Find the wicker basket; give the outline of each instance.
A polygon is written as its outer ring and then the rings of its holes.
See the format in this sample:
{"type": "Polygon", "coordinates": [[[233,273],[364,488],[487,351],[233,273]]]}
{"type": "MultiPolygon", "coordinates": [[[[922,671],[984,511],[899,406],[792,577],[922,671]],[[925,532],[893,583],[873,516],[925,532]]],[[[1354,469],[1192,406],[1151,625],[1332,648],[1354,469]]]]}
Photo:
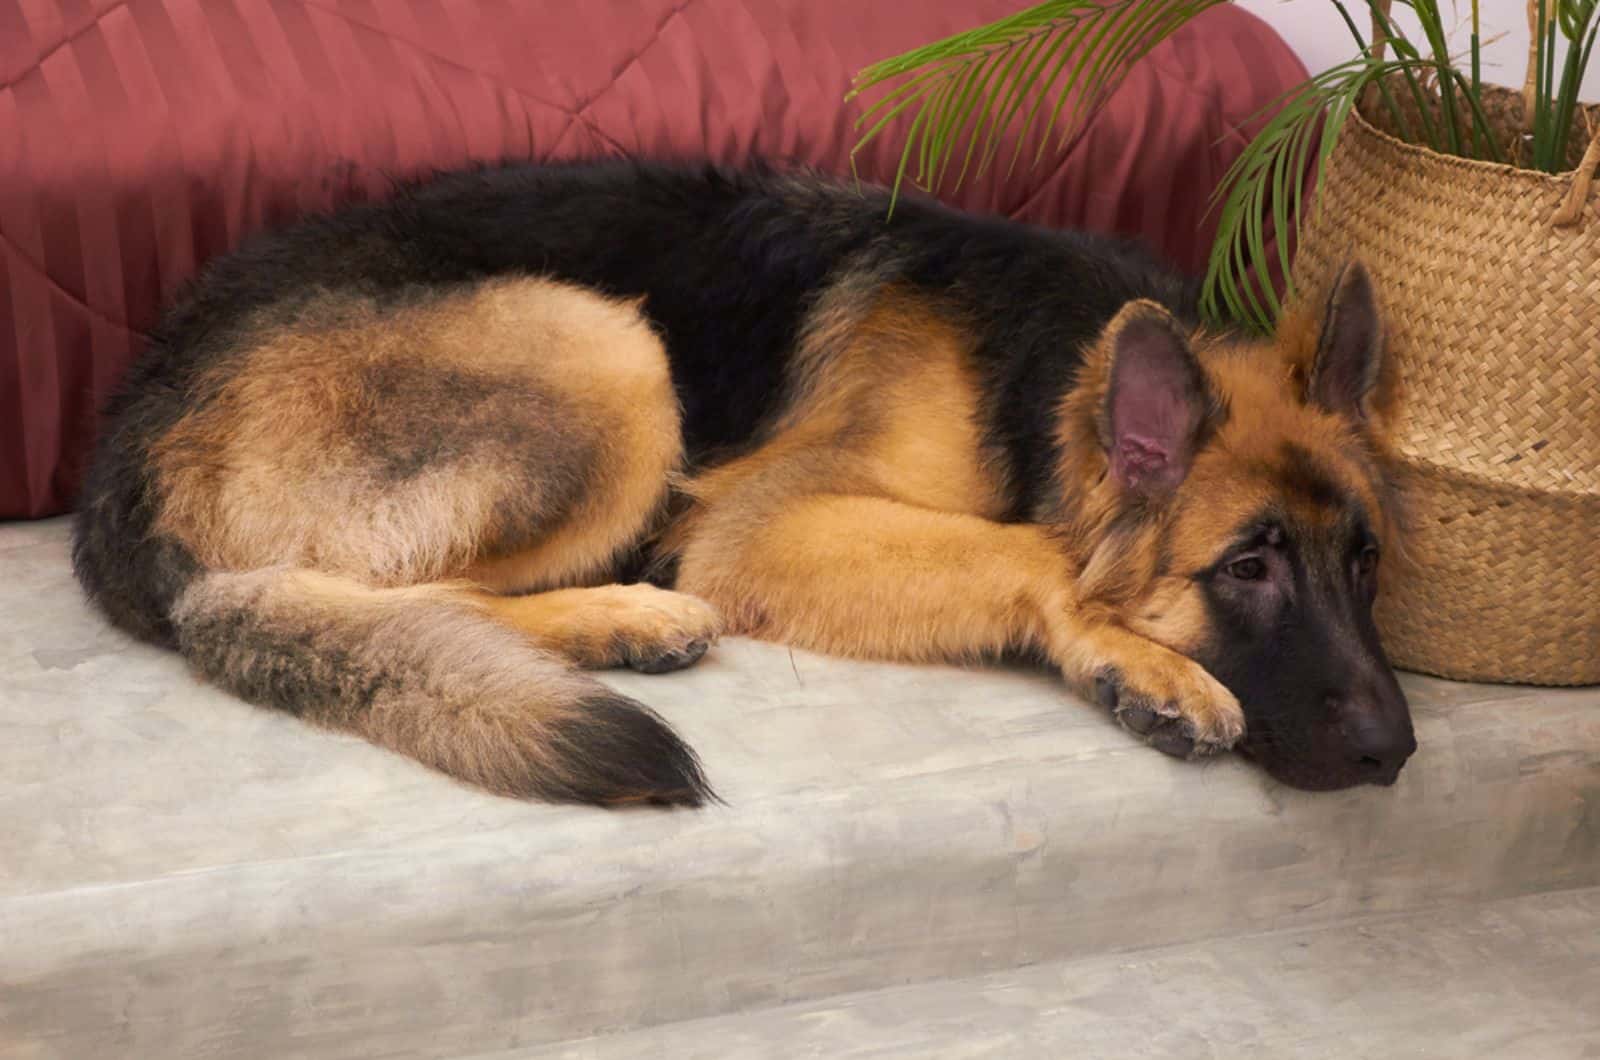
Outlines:
{"type": "MultiPolygon", "coordinates": [[[[1353,114],[1335,148],[1315,212],[1302,233],[1294,274],[1301,291],[1323,291],[1346,258],[1360,257],[1376,277],[1386,314],[1388,352],[1399,372],[1400,417],[1394,438],[1408,515],[1407,562],[1387,572],[1378,618],[1387,648],[1401,667],[1462,679],[1558,684],[1600,683],[1600,205],[1588,186],[1600,152],[1600,135],[1575,139],[1590,146],[1576,172],[1559,177],[1445,156],[1398,140],[1353,114]]],[[[1507,91],[1489,111],[1520,122],[1521,99],[1507,91]]],[[[1521,132],[1506,128],[1508,144],[1521,132]]]]}

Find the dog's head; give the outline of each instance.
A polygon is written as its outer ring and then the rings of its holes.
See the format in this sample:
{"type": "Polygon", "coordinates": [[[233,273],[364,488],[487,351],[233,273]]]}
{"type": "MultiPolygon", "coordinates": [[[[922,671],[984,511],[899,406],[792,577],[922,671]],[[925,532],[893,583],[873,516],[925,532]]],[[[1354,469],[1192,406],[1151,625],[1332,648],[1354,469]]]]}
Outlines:
{"type": "Polygon", "coordinates": [[[1381,568],[1397,545],[1395,496],[1385,476],[1384,424],[1392,389],[1384,370],[1382,327],[1370,277],[1358,263],[1346,268],[1326,296],[1309,311],[1290,311],[1273,342],[1255,343],[1186,333],[1166,311],[1149,302],[1132,302],[1106,329],[1063,416],[1064,445],[1090,455],[1090,474],[1066,488],[1077,540],[1095,542],[1083,555],[1082,587],[1087,599],[1103,601],[1128,627],[1199,662],[1236,695],[1247,717],[1242,750],[1283,782],[1309,790],[1392,783],[1416,746],[1407,703],[1384,653],[1371,615],[1381,568]]]}

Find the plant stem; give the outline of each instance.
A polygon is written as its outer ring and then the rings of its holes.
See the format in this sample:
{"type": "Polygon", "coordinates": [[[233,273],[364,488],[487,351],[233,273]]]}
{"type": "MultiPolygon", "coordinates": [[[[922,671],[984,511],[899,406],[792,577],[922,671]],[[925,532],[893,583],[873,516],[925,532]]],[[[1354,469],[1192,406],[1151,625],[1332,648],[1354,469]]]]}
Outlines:
{"type": "MultiPolygon", "coordinates": [[[[1471,35],[1470,39],[1471,71],[1471,79],[1468,97],[1473,108],[1478,127],[1483,127],[1480,103],[1482,98],[1481,65],[1480,0],[1471,0],[1471,35]]],[[[1484,128],[1485,141],[1489,151],[1498,156],[1498,146],[1494,141],[1493,132],[1484,128]]]]}
{"type": "MultiPolygon", "coordinates": [[[[1386,78],[1376,78],[1374,85],[1400,136],[1407,142],[1416,143],[1415,135],[1388,86],[1386,78]]],[[[1372,49],[1361,33],[1342,0],[1331,0],[1334,4],[1357,43],[1362,54],[1370,60],[1374,58],[1372,49]]]]}
{"type": "MultiPolygon", "coordinates": [[[[1546,29],[1547,38],[1545,68],[1545,82],[1541,89],[1546,101],[1547,139],[1547,152],[1546,165],[1549,172],[1556,172],[1555,144],[1560,134],[1555,122],[1555,81],[1557,22],[1553,9],[1552,16],[1546,29]]],[[[1559,0],[1552,7],[1558,6],[1559,0]]]]}
{"type": "MultiPolygon", "coordinates": [[[[1475,140],[1481,137],[1481,141],[1487,146],[1487,159],[1502,164],[1505,160],[1496,137],[1495,132],[1482,108],[1477,94],[1469,90],[1466,95],[1473,119],[1474,136],[1475,140]]],[[[1461,78],[1459,71],[1452,71],[1454,77],[1461,78]]],[[[1463,84],[1463,89],[1470,89],[1470,85],[1463,84]]]]}
{"type": "Polygon", "coordinates": [[[1452,68],[1447,41],[1444,37],[1442,15],[1435,0],[1412,0],[1411,5],[1416,12],[1433,54],[1434,66],[1438,75],[1439,91],[1449,152],[1461,156],[1462,150],[1458,112],[1456,108],[1454,79],[1447,75],[1452,68]]]}
{"type": "Polygon", "coordinates": [[[1543,75],[1539,90],[1543,105],[1545,123],[1544,138],[1544,156],[1542,166],[1547,172],[1554,172],[1554,142],[1557,134],[1555,123],[1553,82],[1555,65],[1556,20],[1553,16],[1548,22],[1540,25],[1545,37],[1543,75]]]}
{"type": "Polygon", "coordinates": [[[1551,172],[1563,172],[1567,167],[1570,136],[1583,74],[1595,37],[1596,29],[1591,29],[1585,40],[1570,40],[1558,95],[1556,99],[1551,164],[1551,172]]]}
{"type": "MultiPolygon", "coordinates": [[[[1401,67],[1402,74],[1406,80],[1426,138],[1422,144],[1436,150],[1443,150],[1443,145],[1429,113],[1427,96],[1415,76],[1410,64],[1401,67]]],[[[1420,53],[1383,11],[1377,0],[1367,0],[1371,14],[1380,27],[1397,58],[1420,59],[1420,53]]]]}
{"type": "Polygon", "coordinates": [[[1481,45],[1480,0],[1472,0],[1471,7],[1471,96],[1476,101],[1481,101],[1481,45]]]}

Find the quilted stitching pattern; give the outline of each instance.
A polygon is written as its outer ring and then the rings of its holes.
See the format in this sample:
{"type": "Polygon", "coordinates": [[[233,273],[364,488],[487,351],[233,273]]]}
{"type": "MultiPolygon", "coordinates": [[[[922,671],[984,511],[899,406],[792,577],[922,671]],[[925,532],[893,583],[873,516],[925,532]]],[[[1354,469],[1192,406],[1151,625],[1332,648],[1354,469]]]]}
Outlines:
{"type": "MultiPolygon", "coordinates": [[[[479,160],[627,154],[740,161],[755,155],[847,173],[856,108],[841,103],[853,71],[873,59],[1013,10],[1014,0],[932,0],[912,6],[881,0],[594,0],[575,5],[509,0],[12,0],[0,3],[0,518],[53,514],[70,505],[97,406],[139,348],[160,304],[204,262],[262,227],[387,191],[391,179],[479,160]]],[[[1273,33],[1241,11],[1220,7],[1166,44],[1134,73],[1072,151],[1006,177],[1003,166],[950,198],[960,206],[1034,221],[1142,235],[1181,263],[1196,266],[1208,239],[1205,198],[1238,149],[1237,126],[1304,73],[1273,33]]],[[[889,136],[857,158],[862,177],[883,180],[898,157],[889,136]]]]}

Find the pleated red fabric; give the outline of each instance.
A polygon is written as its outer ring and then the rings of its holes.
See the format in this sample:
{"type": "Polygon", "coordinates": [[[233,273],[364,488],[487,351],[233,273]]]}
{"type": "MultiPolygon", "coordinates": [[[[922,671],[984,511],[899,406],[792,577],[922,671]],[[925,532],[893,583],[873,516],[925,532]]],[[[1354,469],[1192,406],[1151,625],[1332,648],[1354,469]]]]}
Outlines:
{"type": "MultiPolygon", "coordinates": [[[[521,0],[0,0],[0,518],[44,516],[71,506],[99,404],[136,354],[162,303],[202,264],[256,230],[352,200],[384,196],[393,180],[479,160],[625,155],[739,161],[756,155],[847,174],[860,104],[843,102],[852,74],[868,62],[1015,10],[1015,0],[590,0],[572,4],[521,0]]],[[[1210,239],[1207,197],[1245,139],[1249,118],[1305,74],[1274,32],[1244,12],[1224,6],[1206,14],[1142,62],[1070,152],[1048,151],[1043,165],[994,170],[948,197],[959,206],[1038,222],[1141,235],[1181,265],[1198,267],[1210,239]]],[[[855,160],[861,177],[880,181],[892,175],[899,139],[891,133],[855,160]]]]}

